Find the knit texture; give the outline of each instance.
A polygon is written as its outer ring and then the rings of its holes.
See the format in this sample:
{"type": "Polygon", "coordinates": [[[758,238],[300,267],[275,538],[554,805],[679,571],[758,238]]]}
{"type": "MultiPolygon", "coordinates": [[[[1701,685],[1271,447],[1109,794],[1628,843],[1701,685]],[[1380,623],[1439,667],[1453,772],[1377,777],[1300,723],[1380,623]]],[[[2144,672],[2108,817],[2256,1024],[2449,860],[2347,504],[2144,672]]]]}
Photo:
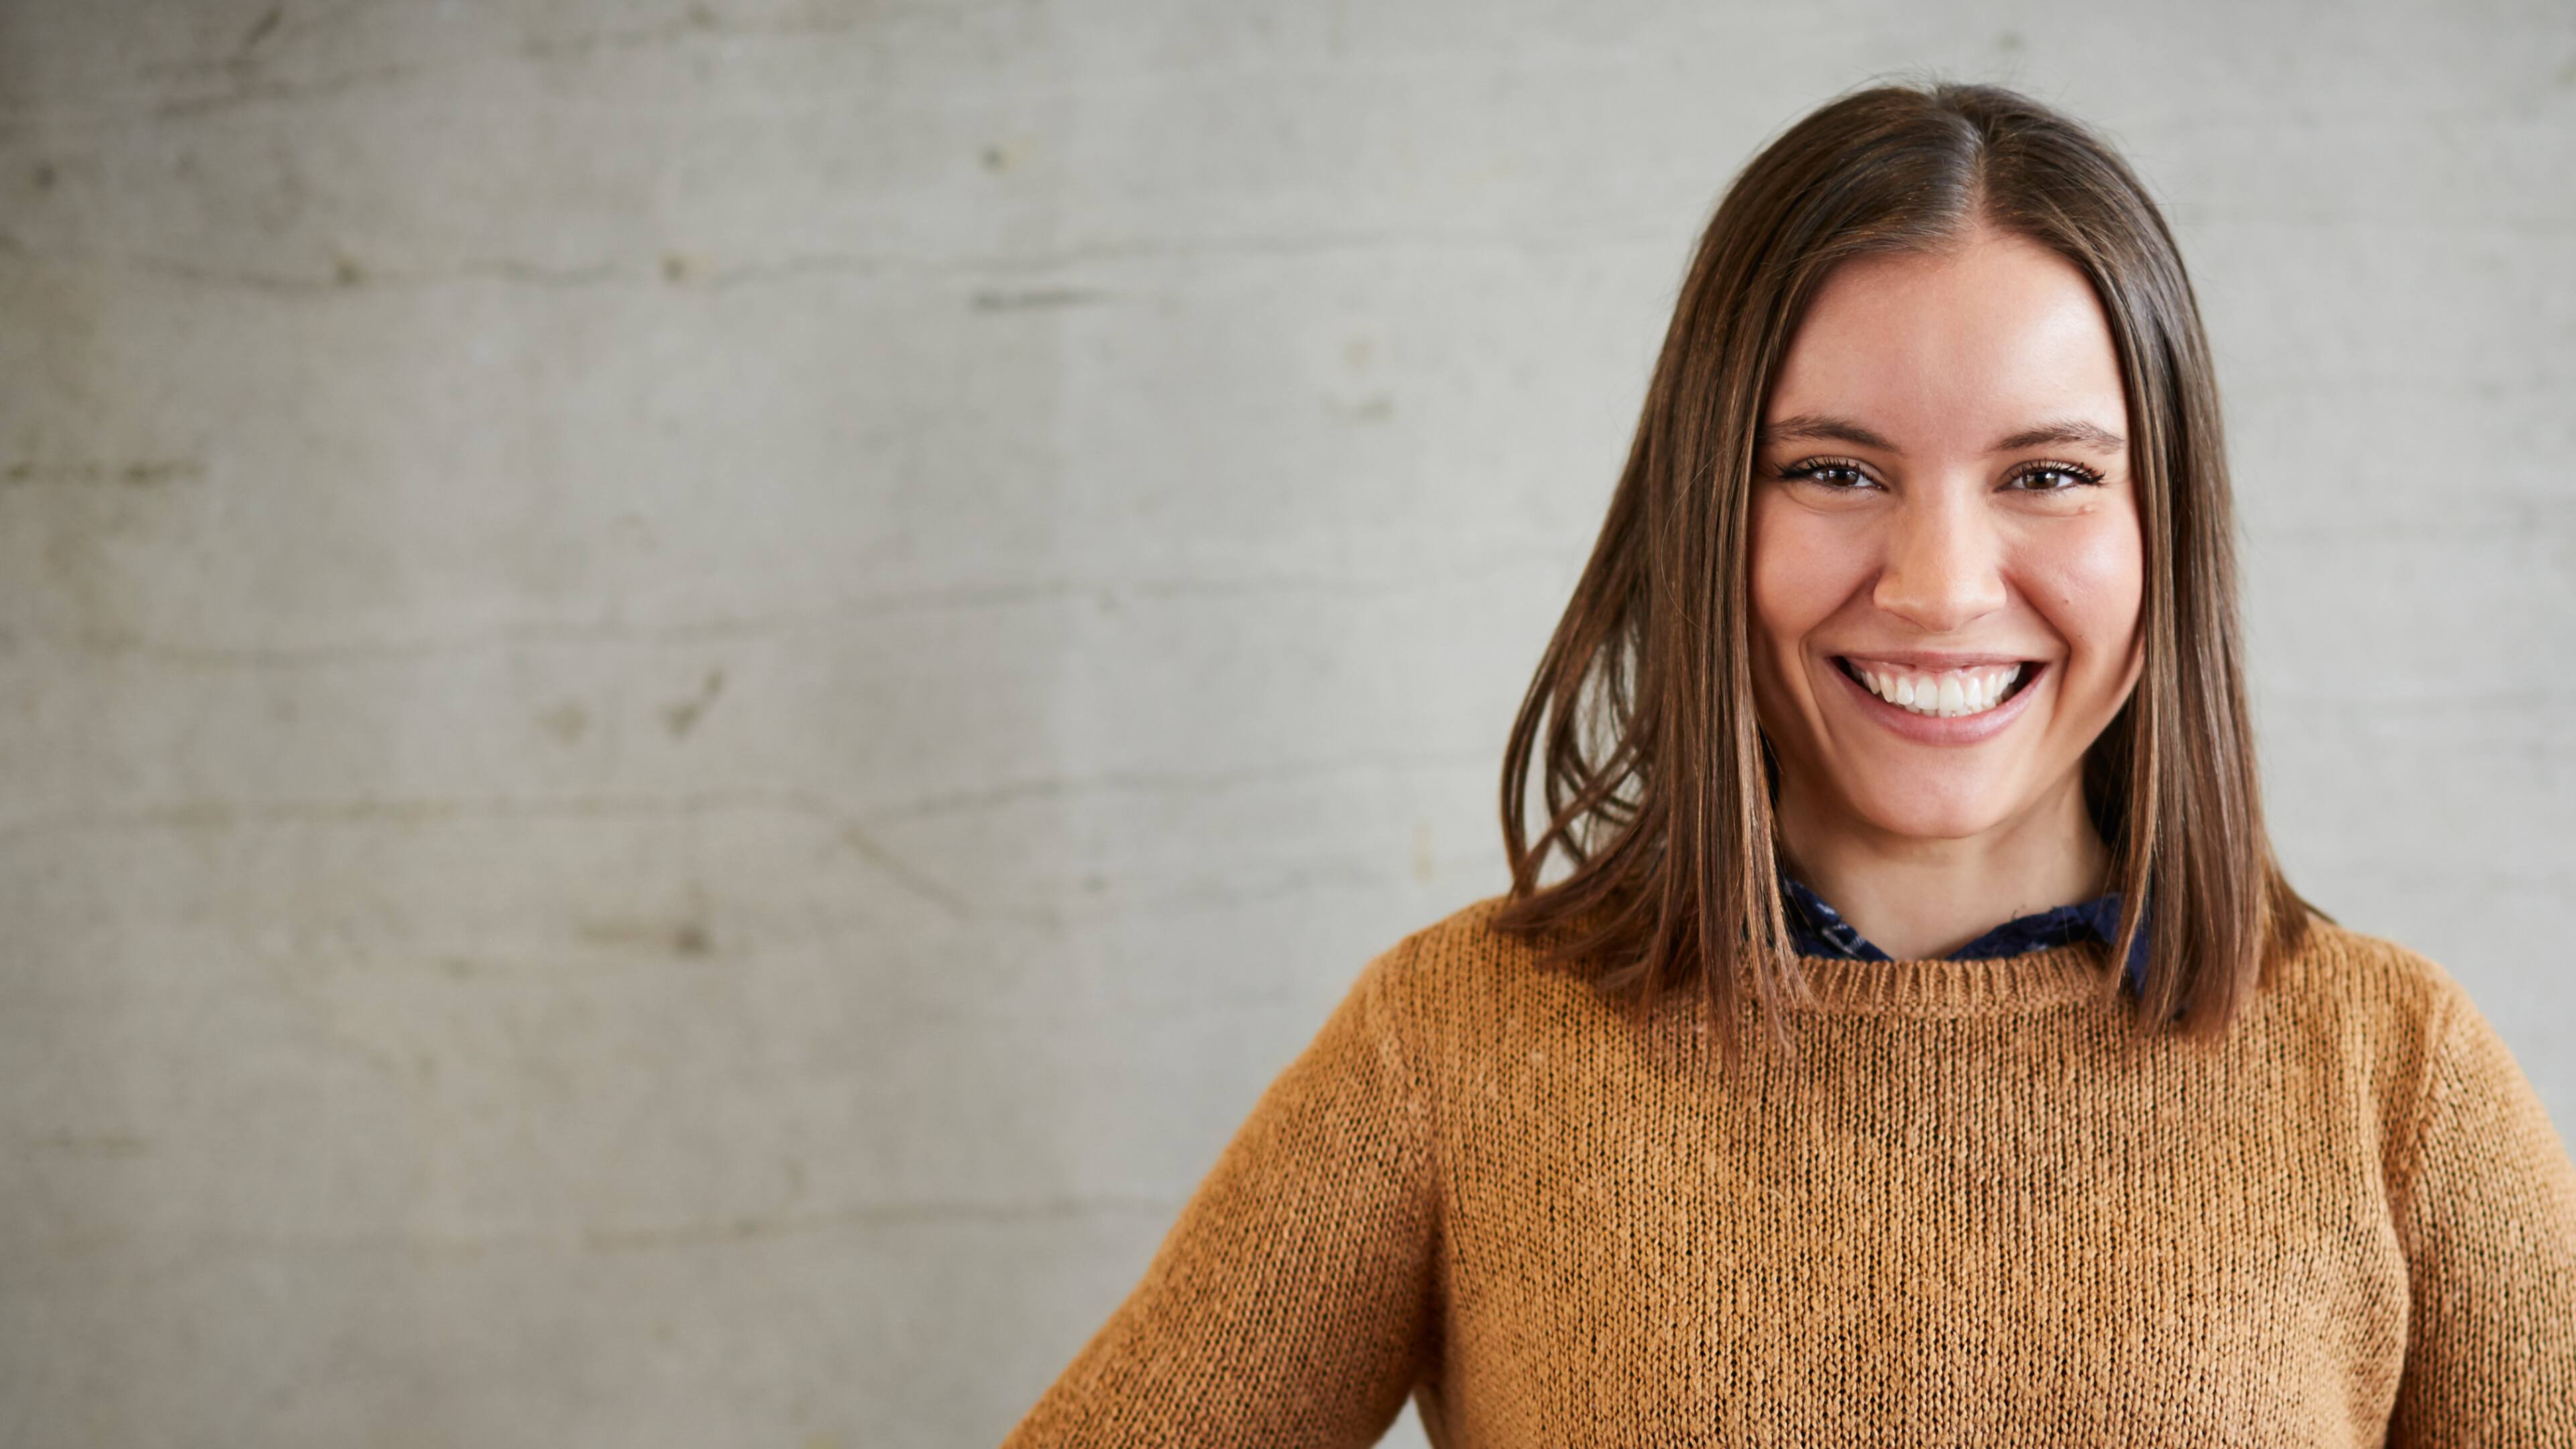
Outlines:
{"type": "Polygon", "coordinates": [[[2457,983],[2422,955],[2321,921],[2215,1044],[2136,1034],[2092,993],[2109,951],[2086,941],[1996,960],[1803,961],[1819,1001],[1790,1011],[1797,1060],[1764,1043],[1750,1003],[1738,1019],[1754,1051],[1741,1076],[1723,1078],[1696,999],[1671,998],[1643,1022],[1487,925],[1498,898],[1471,906],[1371,960],[1312,1042],[1270,1086],[1181,1213],[1139,1283],[1011,1434],[1005,1449],[1369,1445],[1413,1395],[1430,1441],[1444,1449],[1750,1444],[2576,1445],[2576,1170],[2526,1077],[2457,983]]]}

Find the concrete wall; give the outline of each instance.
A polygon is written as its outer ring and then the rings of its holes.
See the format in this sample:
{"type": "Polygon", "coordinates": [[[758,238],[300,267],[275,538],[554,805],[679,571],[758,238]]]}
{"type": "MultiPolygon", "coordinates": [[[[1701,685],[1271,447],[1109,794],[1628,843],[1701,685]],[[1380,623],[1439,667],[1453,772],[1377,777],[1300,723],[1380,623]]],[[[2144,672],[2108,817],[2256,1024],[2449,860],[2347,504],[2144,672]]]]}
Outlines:
{"type": "Polygon", "coordinates": [[[2576,996],[2566,951],[2576,815],[2576,13],[2560,1],[2264,7],[1507,0],[431,4],[373,0],[0,0],[0,1444],[971,1446],[996,1440],[1124,1291],[1228,1133],[1373,951],[1503,882],[1491,801],[1504,727],[1605,500],[1688,247],[1726,178],[1768,134],[1839,87],[1906,66],[2019,84],[2107,127],[2165,196],[2208,306],[2231,408],[2274,820],[2297,880],[2331,911],[2445,960],[2509,1037],[2563,1127],[2576,1127],[2576,996]]]}

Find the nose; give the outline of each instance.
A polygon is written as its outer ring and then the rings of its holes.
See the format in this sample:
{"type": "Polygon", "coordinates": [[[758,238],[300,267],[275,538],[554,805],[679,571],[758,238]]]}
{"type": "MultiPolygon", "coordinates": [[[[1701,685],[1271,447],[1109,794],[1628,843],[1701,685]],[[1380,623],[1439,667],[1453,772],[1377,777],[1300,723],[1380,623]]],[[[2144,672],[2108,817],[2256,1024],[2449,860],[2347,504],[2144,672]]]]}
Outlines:
{"type": "Polygon", "coordinates": [[[1912,497],[1891,524],[1884,564],[1873,591],[1873,603],[1926,633],[1955,632],[2007,603],[2002,564],[2002,539],[1977,503],[1944,488],[1912,497]]]}

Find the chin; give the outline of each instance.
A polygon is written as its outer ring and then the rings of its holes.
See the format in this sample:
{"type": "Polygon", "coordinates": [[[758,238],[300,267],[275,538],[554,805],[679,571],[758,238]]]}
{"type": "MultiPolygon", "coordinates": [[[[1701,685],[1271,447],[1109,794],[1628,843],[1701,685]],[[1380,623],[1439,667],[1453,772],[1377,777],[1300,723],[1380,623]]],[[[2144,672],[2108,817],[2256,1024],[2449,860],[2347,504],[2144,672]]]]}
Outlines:
{"type": "Polygon", "coordinates": [[[1867,782],[1853,792],[1850,804],[1859,817],[1888,834],[1904,838],[1950,840],[1973,838],[2001,826],[2021,802],[1999,787],[1976,781],[1958,782],[1946,788],[1934,788],[1917,776],[1876,789],[1867,782]]]}

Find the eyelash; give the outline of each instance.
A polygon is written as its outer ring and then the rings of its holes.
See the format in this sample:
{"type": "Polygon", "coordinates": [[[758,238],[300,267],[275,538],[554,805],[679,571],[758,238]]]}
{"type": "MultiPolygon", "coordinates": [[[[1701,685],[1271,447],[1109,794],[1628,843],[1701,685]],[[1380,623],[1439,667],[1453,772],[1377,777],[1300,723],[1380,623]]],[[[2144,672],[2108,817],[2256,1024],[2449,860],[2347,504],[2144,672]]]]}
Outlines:
{"type": "MultiPolygon", "coordinates": [[[[2052,488],[2035,488],[2016,490],[2043,494],[2073,492],[2075,487],[2098,486],[2105,480],[2099,472],[2079,464],[2046,460],[2038,460],[2024,466],[2010,476],[2016,479],[2059,472],[2077,480],[2073,486],[2052,488]]],[[[1801,480],[1823,482],[1818,474],[1835,471],[1857,473],[1866,476],[1866,469],[1854,460],[1831,458],[1807,459],[1776,470],[1774,477],[1789,481],[1801,480]]],[[[1841,484],[1823,484],[1830,488],[1848,491],[1853,485],[1841,484]]]]}

